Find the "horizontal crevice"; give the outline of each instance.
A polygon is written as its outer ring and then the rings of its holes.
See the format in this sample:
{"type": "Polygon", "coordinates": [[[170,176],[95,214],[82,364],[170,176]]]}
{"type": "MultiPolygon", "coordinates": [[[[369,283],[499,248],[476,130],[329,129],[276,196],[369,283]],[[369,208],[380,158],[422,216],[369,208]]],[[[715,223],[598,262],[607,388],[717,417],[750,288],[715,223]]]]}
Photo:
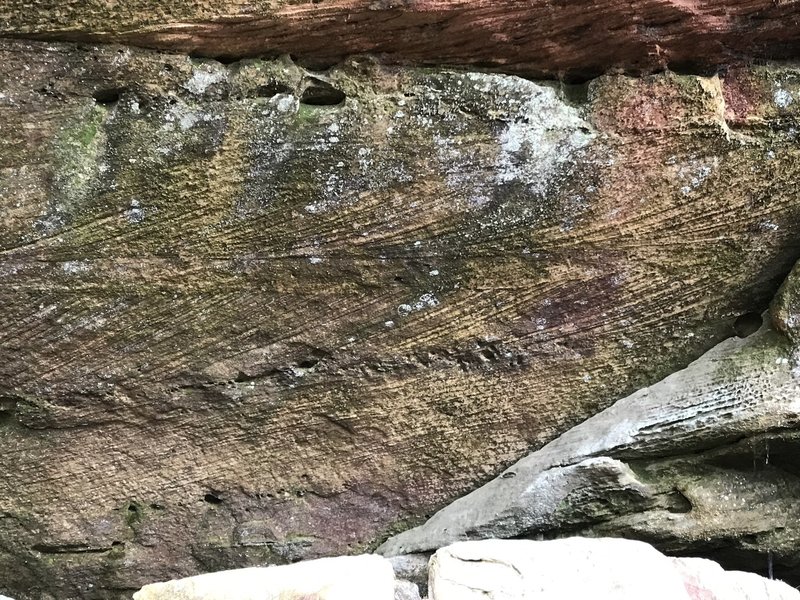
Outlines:
{"type": "Polygon", "coordinates": [[[96,554],[110,552],[113,546],[91,546],[80,544],[34,544],[31,549],[42,554],[96,554]]]}

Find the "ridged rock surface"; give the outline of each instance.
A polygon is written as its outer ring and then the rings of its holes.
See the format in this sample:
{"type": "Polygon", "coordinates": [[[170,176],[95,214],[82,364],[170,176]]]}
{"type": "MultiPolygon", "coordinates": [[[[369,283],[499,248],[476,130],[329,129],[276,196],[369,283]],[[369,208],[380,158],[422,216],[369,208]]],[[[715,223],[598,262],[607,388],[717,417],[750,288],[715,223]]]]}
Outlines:
{"type": "Polygon", "coordinates": [[[217,2],[206,0],[135,0],[123,3],[112,0],[5,0],[0,8],[0,35],[79,41],[119,42],[224,58],[291,53],[315,65],[329,65],[355,53],[381,54],[383,61],[471,65],[525,74],[582,76],[599,74],[615,67],[634,72],[670,68],[700,68],[759,58],[795,57],[800,49],[797,33],[800,8],[796,2],[775,0],[588,0],[567,2],[502,0],[221,0],[217,2]]]}
{"type": "Polygon", "coordinates": [[[681,371],[614,404],[507,469],[501,476],[442,510],[422,526],[399,534],[381,547],[386,554],[435,550],[458,540],[504,537],[583,535],[614,535],[648,540],[667,552],[714,557],[730,568],[756,569],[785,578],[793,585],[800,583],[800,501],[800,348],[795,343],[800,325],[798,284],[800,265],[796,266],[771,307],[777,329],[789,335],[784,337],[769,324],[747,339],[725,341],[681,371]]]}
{"type": "Polygon", "coordinates": [[[749,328],[797,257],[800,167],[797,145],[800,70],[780,65],[728,71],[723,78],[665,74],[639,79],[608,75],[578,87],[442,69],[385,68],[366,60],[348,62],[328,73],[310,73],[285,60],[224,64],[122,47],[99,48],[0,40],[0,445],[0,568],[10,595],[24,598],[123,598],[146,583],[206,571],[363,550],[415,522],[618,399],[675,371],[736,331],[749,328]]]}

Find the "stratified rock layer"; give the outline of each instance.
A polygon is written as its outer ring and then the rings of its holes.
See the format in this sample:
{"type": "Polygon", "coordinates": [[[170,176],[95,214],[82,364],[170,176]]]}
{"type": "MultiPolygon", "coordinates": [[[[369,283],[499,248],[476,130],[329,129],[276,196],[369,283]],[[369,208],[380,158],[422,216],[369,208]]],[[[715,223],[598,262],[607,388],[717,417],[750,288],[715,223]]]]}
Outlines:
{"type": "Polygon", "coordinates": [[[795,2],[766,0],[589,0],[565,2],[502,0],[221,0],[215,3],[208,0],[137,0],[126,2],[107,0],[5,0],[0,9],[0,35],[79,41],[119,42],[215,57],[237,58],[289,52],[317,65],[330,65],[350,55],[365,53],[380,54],[386,61],[479,66],[532,75],[596,75],[616,67],[632,71],[725,65],[757,58],[781,58],[797,56],[800,46],[797,33],[800,8],[795,2]]]}
{"type": "Polygon", "coordinates": [[[626,394],[671,373],[734,332],[737,317],[762,310],[798,255],[798,72],[788,66],[732,70],[723,79],[667,74],[641,79],[608,76],[579,87],[539,84],[513,77],[451,71],[385,68],[353,60],[326,74],[306,72],[288,61],[223,64],[137,50],[0,41],[0,276],[0,444],[0,565],[8,592],[20,598],[122,597],[146,583],[206,571],[359,550],[412,523],[626,394]]]}

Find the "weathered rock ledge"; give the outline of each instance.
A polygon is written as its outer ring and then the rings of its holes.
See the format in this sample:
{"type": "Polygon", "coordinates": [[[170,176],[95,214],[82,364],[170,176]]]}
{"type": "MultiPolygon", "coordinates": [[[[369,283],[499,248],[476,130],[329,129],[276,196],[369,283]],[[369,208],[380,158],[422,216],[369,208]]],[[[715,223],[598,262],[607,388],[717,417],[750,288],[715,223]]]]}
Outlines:
{"type": "Polygon", "coordinates": [[[632,72],[725,66],[760,59],[790,58],[800,54],[800,38],[797,34],[800,8],[796,2],[767,0],[587,0],[566,2],[501,0],[232,0],[217,2],[138,0],[134,2],[35,0],[6,0],[0,7],[0,35],[57,40],[122,43],[227,59],[290,53],[317,66],[329,66],[353,54],[378,53],[385,62],[484,67],[537,76],[596,76],[616,67],[632,72]]]}

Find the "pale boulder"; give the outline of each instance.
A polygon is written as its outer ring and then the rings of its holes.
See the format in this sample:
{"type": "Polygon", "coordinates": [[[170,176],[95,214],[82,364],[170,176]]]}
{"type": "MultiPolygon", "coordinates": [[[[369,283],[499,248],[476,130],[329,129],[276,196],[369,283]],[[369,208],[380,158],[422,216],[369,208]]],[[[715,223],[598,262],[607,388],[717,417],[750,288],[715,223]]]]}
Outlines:
{"type": "Polygon", "coordinates": [[[800,592],[781,581],[768,579],[752,573],[737,571],[726,571],[716,562],[700,558],[671,558],[673,563],[684,578],[684,585],[689,593],[689,598],[707,600],[795,600],[800,597],[800,592]]]}
{"type": "Polygon", "coordinates": [[[360,555],[362,556],[328,558],[302,562],[286,566],[258,567],[218,572],[165,582],[147,585],[134,595],[134,600],[393,600],[395,591],[394,573],[388,561],[376,555],[360,555]]]}
{"type": "Polygon", "coordinates": [[[774,600],[793,600],[797,599],[800,592],[795,588],[781,581],[766,579],[753,573],[737,571],[732,571],[727,574],[730,581],[739,591],[740,597],[744,600],[757,600],[761,599],[774,600]]]}
{"type": "Polygon", "coordinates": [[[431,560],[429,586],[430,600],[558,600],[566,598],[592,598],[596,600],[638,600],[645,597],[651,600],[800,600],[800,593],[782,583],[764,579],[754,575],[727,572],[711,561],[696,559],[675,559],[665,556],[646,543],[621,539],[569,538],[549,541],[515,540],[489,540],[457,543],[437,551],[431,560]]]}

